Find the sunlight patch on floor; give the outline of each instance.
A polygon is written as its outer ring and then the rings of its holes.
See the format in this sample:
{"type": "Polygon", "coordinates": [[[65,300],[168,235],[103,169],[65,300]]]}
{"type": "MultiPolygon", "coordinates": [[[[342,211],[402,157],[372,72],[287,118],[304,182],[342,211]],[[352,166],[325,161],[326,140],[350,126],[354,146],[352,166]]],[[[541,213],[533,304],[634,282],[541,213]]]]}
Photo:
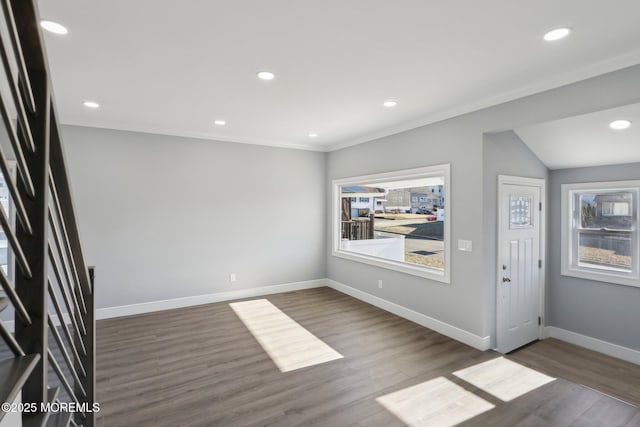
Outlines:
{"type": "Polygon", "coordinates": [[[453,373],[456,376],[506,402],[512,400],[556,379],[548,376],[519,364],[506,359],[502,356],[470,367],[453,373]]]}
{"type": "Polygon", "coordinates": [[[444,377],[440,377],[380,397],[375,400],[410,427],[450,427],[472,418],[493,408],[494,405],[484,400],[444,377]]]}
{"type": "Polygon", "coordinates": [[[343,356],[307,330],[265,299],[229,303],[230,306],[278,367],[282,373],[343,358],[343,356]]]}

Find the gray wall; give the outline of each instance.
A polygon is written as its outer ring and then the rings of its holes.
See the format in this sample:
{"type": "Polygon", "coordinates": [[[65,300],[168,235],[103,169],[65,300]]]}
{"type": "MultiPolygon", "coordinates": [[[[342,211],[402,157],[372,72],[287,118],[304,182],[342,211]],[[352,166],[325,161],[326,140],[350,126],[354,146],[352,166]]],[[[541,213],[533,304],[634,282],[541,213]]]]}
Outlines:
{"type": "MultiPolygon", "coordinates": [[[[495,239],[495,184],[490,183],[498,172],[535,176],[543,171],[538,161],[506,135],[484,135],[527,125],[640,102],[640,65],[595,78],[327,154],[173,137],[64,126],[63,133],[80,227],[88,262],[98,266],[98,308],[328,277],[481,336],[494,335],[495,239]],[[327,242],[331,240],[331,179],[438,164],[452,164],[452,268],[450,285],[331,256],[327,242]],[[472,239],[474,251],[469,253],[456,250],[457,239],[472,239]],[[227,274],[238,273],[238,283],[230,285],[227,274]],[[500,154],[505,164],[497,164],[487,157],[500,154]],[[377,289],[377,279],[384,281],[384,289],[377,289]]],[[[548,265],[548,324],[638,349],[638,288],[564,278],[555,273],[560,267],[548,265]]],[[[560,215],[555,192],[564,175],[578,171],[554,171],[549,178],[549,235],[559,237],[551,219],[560,215]]],[[[607,167],[607,179],[627,179],[631,167],[607,167]]],[[[550,239],[549,263],[557,258],[558,242],[550,239]]],[[[585,179],[599,181],[598,168],[590,168],[585,179]]]]}
{"type": "Polygon", "coordinates": [[[90,128],[64,126],[62,130],[81,236],[88,264],[97,266],[97,308],[108,307],[315,279],[326,277],[326,245],[323,225],[325,221],[326,154],[314,152],[90,128]],[[229,273],[236,273],[238,281],[232,284],[229,280],[229,273]]]}
{"type": "Polygon", "coordinates": [[[453,242],[462,239],[473,240],[474,251],[470,253],[452,251],[451,285],[331,256],[328,260],[328,270],[329,278],[448,323],[478,335],[483,335],[483,289],[481,277],[477,272],[482,272],[481,242],[482,238],[482,143],[469,144],[482,135],[474,135],[469,126],[454,126],[452,122],[468,123],[469,117],[464,117],[421,128],[335,152],[329,153],[329,179],[339,178],[446,163],[451,163],[451,189],[445,189],[446,197],[451,208],[452,224],[451,233],[453,242]],[[383,279],[383,289],[377,289],[378,279],[383,279]]]}
{"type": "MultiPolygon", "coordinates": [[[[484,185],[485,175],[483,169],[483,134],[487,132],[504,131],[522,126],[620,106],[640,101],[640,65],[468,114],[330,153],[328,167],[328,180],[448,162],[452,165],[451,201],[452,217],[452,279],[449,285],[331,256],[330,247],[327,268],[329,278],[412,309],[483,337],[493,333],[494,306],[492,297],[495,284],[489,271],[495,267],[495,253],[485,242],[491,232],[484,233],[484,215],[496,215],[489,210],[496,204],[484,198],[491,192],[484,185]],[[473,240],[473,252],[461,252],[456,249],[458,239],[473,240]],[[382,279],[385,284],[384,289],[377,289],[377,279],[382,279]],[[491,206],[484,211],[486,202],[491,206]]],[[[330,215],[331,195],[328,190],[326,198],[328,215],[330,215]]],[[[330,238],[331,224],[327,221],[327,237],[330,238]]]]}
{"type": "Polygon", "coordinates": [[[549,260],[548,306],[549,324],[561,328],[634,349],[640,350],[640,288],[571,277],[561,275],[560,247],[561,243],[561,185],[567,183],[596,182],[603,181],[640,180],[640,163],[622,165],[555,170],[550,172],[550,183],[549,260]]]}
{"type": "MultiPolygon", "coordinates": [[[[483,222],[484,240],[483,244],[485,273],[484,281],[487,286],[485,294],[485,306],[487,310],[485,318],[485,326],[492,338],[492,348],[495,344],[496,295],[497,229],[498,208],[497,193],[497,183],[498,175],[506,175],[545,179],[548,185],[549,170],[512,130],[504,132],[485,134],[483,141],[483,189],[484,193],[483,222]]],[[[543,206],[548,207],[548,199],[543,201],[543,206]]]]}

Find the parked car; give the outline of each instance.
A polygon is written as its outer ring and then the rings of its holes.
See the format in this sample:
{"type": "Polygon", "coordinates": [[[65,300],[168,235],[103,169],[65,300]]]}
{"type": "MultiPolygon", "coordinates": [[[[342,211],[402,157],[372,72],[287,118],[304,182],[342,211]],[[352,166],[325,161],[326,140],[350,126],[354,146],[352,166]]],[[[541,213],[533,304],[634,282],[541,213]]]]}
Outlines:
{"type": "Polygon", "coordinates": [[[428,208],[425,206],[421,206],[417,209],[416,213],[419,214],[432,214],[432,210],[428,208]]]}

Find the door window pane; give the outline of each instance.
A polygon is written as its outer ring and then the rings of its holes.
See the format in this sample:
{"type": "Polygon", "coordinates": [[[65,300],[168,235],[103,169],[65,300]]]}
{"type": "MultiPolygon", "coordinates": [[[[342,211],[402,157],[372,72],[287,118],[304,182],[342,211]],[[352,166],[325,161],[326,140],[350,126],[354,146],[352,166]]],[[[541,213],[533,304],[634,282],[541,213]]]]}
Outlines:
{"type": "Polygon", "coordinates": [[[525,196],[510,196],[510,228],[520,228],[532,225],[531,214],[531,207],[532,201],[531,197],[525,196]]]}

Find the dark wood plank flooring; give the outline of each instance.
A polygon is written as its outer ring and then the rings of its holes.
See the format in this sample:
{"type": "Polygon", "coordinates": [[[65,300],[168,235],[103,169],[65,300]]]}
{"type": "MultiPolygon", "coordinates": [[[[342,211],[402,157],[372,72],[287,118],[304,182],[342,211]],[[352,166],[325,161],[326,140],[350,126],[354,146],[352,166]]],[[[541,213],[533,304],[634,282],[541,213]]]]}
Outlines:
{"type": "MultiPolygon", "coordinates": [[[[497,357],[496,353],[479,351],[389,313],[328,288],[320,288],[265,297],[308,330],[343,355],[342,359],[282,374],[226,303],[219,303],[130,317],[99,321],[97,329],[97,397],[102,409],[98,416],[99,426],[383,426],[401,426],[406,425],[375,401],[377,397],[441,376],[453,381],[495,405],[494,409],[465,422],[464,426],[636,426],[640,425],[640,409],[572,382],[584,379],[562,365],[557,359],[572,360],[572,356],[562,355],[563,343],[551,341],[528,347],[509,356],[513,360],[559,378],[555,381],[510,402],[503,402],[453,376],[452,372],[497,357]]],[[[613,386],[632,390],[629,400],[634,400],[637,384],[629,384],[627,373],[619,372],[613,386]]],[[[607,363],[600,354],[597,359],[583,362],[595,372],[607,363]]],[[[631,364],[630,368],[640,373],[640,367],[631,364]]],[[[584,351],[577,351],[577,357],[585,357],[584,351]]],[[[603,377],[596,385],[606,384],[603,377]]]]}
{"type": "Polygon", "coordinates": [[[640,366],[555,339],[548,339],[531,344],[508,355],[510,359],[554,377],[560,377],[576,383],[581,384],[640,407],[640,366]]]}

